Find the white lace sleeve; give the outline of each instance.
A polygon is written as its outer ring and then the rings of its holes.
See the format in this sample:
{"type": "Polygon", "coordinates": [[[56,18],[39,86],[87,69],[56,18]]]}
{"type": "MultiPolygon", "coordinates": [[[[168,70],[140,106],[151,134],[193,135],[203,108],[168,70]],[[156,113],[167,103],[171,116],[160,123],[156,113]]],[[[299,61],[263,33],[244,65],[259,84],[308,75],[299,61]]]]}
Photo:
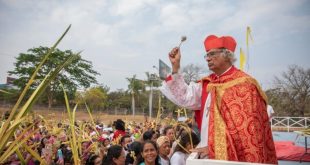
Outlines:
{"type": "Polygon", "coordinates": [[[172,80],[168,81],[169,82],[164,82],[160,89],[163,94],[170,100],[174,103],[182,107],[193,110],[199,110],[201,106],[201,93],[202,87],[200,83],[194,83],[192,82],[188,85],[186,84],[182,75],[178,73],[179,74],[176,74],[172,75],[172,80]]]}

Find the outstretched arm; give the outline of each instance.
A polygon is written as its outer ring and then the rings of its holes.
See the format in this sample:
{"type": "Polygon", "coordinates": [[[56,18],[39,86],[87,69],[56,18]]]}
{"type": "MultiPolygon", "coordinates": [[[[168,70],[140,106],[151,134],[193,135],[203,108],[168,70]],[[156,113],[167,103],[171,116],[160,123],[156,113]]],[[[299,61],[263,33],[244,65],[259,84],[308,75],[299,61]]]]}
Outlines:
{"type": "Polygon", "coordinates": [[[176,47],[171,50],[169,54],[169,58],[172,66],[172,75],[169,76],[160,89],[163,94],[170,100],[179,106],[194,110],[200,109],[201,99],[201,84],[197,83],[192,83],[189,85],[186,84],[183,77],[179,72],[181,55],[180,51],[178,47],[176,47]]]}

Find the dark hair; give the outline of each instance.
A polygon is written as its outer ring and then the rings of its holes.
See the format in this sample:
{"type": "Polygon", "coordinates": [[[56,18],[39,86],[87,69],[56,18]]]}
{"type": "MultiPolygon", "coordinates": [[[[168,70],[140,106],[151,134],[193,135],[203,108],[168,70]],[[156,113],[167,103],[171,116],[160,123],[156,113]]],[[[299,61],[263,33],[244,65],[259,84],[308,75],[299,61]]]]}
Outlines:
{"type": "Polygon", "coordinates": [[[172,129],[174,128],[170,125],[166,127],[165,127],[163,131],[163,134],[166,135],[168,130],[172,129]]]}
{"type": "Polygon", "coordinates": [[[66,144],[61,144],[59,148],[60,149],[61,149],[63,155],[64,161],[64,163],[68,163],[72,164],[73,162],[72,156],[72,152],[70,149],[69,151],[66,144]]]}
{"type": "MultiPolygon", "coordinates": [[[[157,144],[153,141],[149,140],[145,141],[143,144],[142,142],[142,146],[140,152],[142,153],[146,144],[152,144],[154,147],[158,155],[157,156],[155,160],[155,165],[160,165],[160,162],[159,157],[157,144]]],[[[139,164],[145,161],[144,160],[142,157],[142,156],[136,159],[139,161],[137,161],[138,163],[139,164]]]]}
{"type": "Polygon", "coordinates": [[[132,164],[134,163],[134,157],[139,158],[141,158],[141,153],[142,143],[137,141],[133,142],[129,145],[128,151],[128,154],[126,156],[125,165],[132,164]],[[131,154],[131,152],[134,152],[134,155],[131,154]]]}
{"type": "Polygon", "coordinates": [[[125,140],[126,138],[130,138],[130,135],[126,134],[127,135],[122,136],[120,140],[120,144],[122,145],[122,144],[125,140]]]}
{"type": "Polygon", "coordinates": [[[85,165],[93,165],[96,163],[94,162],[98,157],[99,159],[99,156],[95,154],[91,154],[86,161],[85,165]]]}
{"type": "MultiPolygon", "coordinates": [[[[188,143],[190,144],[191,143],[190,140],[190,136],[189,136],[190,134],[186,132],[183,132],[181,135],[179,142],[180,143],[176,145],[175,150],[174,152],[179,151],[183,153],[187,153],[186,152],[180,145],[181,145],[185,148],[188,143]]],[[[191,134],[193,145],[198,145],[198,144],[200,141],[197,135],[193,132],[191,132],[191,134]]]]}
{"type": "Polygon", "coordinates": [[[43,148],[45,148],[44,140],[47,139],[48,141],[48,138],[47,137],[43,137],[40,142],[40,144],[37,149],[40,156],[41,156],[43,148]]]}
{"type": "Polygon", "coordinates": [[[112,146],[108,149],[106,157],[104,159],[103,164],[106,165],[114,165],[115,163],[113,162],[113,158],[117,158],[116,159],[120,157],[123,150],[123,147],[119,145],[114,145],[112,146]]]}
{"type": "Polygon", "coordinates": [[[179,139],[181,135],[186,133],[186,130],[182,127],[179,125],[176,127],[176,135],[175,135],[177,139],[179,139]]]}
{"type": "Polygon", "coordinates": [[[151,140],[153,135],[155,132],[151,130],[144,132],[143,135],[143,141],[151,140]]]}
{"type": "Polygon", "coordinates": [[[114,121],[113,125],[115,126],[115,129],[125,131],[125,122],[120,119],[116,119],[118,120],[114,121]]]}
{"type": "Polygon", "coordinates": [[[10,114],[9,110],[8,112],[7,110],[4,114],[4,120],[7,120],[9,118],[10,114]]]}
{"type": "Polygon", "coordinates": [[[187,123],[188,127],[191,128],[193,127],[192,123],[187,123]]]}

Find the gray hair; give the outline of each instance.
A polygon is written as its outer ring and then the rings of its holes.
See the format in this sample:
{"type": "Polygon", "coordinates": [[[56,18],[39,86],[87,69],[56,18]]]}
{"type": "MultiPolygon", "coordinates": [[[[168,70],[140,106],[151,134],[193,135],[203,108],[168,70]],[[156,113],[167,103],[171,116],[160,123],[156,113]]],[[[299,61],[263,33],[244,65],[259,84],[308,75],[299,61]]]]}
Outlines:
{"type": "Polygon", "coordinates": [[[236,59],[234,54],[235,53],[229,50],[224,48],[223,50],[222,48],[222,52],[221,55],[223,55],[225,59],[226,57],[230,62],[231,64],[235,64],[233,63],[237,60],[236,59]]]}

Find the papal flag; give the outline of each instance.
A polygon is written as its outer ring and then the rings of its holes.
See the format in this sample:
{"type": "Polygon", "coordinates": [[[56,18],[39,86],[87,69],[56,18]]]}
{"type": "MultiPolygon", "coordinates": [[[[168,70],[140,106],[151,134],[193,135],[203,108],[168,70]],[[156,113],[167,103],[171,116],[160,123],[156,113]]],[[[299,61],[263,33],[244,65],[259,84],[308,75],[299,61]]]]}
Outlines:
{"type": "Polygon", "coordinates": [[[243,70],[244,70],[244,68],[246,61],[246,57],[241,47],[240,50],[240,69],[243,70]]]}
{"type": "Polygon", "coordinates": [[[163,61],[159,59],[159,77],[163,80],[165,80],[167,76],[167,75],[171,73],[171,68],[165,63],[163,61]]]}
{"type": "Polygon", "coordinates": [[[249,45],[249,41],[250,39],[253,43],[253,38],[251,34],[251,29],[248,25],[246,35],[246,44],[248,49],[249,45]]]}
{"type": "MultiPolygon", "coordinates": [[[[253,38],[251,34],[251,29],[248,25],[246,32],[246,50],[247,60],[246,58],[247,71],[251,70],[250,69],[250,58],[249,43],[250,41],[253,42],[253,38]]],[[[241,64],[241,61],[240,62],[241,64]]]]}

